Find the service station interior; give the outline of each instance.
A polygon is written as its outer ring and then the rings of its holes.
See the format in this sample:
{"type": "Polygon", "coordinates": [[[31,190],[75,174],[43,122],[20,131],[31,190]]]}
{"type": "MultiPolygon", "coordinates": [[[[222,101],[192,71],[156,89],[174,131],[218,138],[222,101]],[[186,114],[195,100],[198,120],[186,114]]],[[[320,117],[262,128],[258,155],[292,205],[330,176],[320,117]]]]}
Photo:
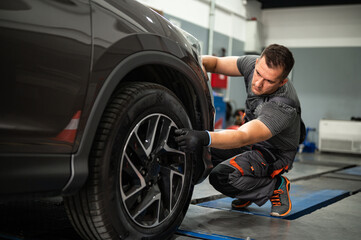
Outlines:
{"type": "MultiPolygon", "coordinates": [[[[302,110],[302,118],[306,127],[307,137],[299,146],[292,169],[284,174],[291,182],[290,196],[292,203],[292,211],[286,217],[274,217],[269,215],[270,201],[261,207],[253,204],[243,210],[234,210],[231,206],[232,199],[215,190],[207,179],[195,186],[189,207],[182,222],[170,239],[256,239],[313,239],[317,240],[338,239],[361,239],[361,80],[360,74],[361,58],[361,1],[328,1],[214,0],[139,0],[140,3],[154,10],[175,25],[190,33],[199,40],[203,55],[226,56],[259,55],[266,46],[273,43],[281,44],[288,47],[294,55],[295,65],[288,77],[296,89],[302,110]]],[[[67,217],[61,197],[55,197],[44,199],[0,204],[0,224],[7,227],[0,230],[0,238],[14,240],[27,239],[32,240],[51,239],[68,240],[79,239],[67,217]]],[[[231,77],[219,74],[207,74],[212,88],[213,101],[216,112],[214,121],[215,131],[226,129],[234,129],[245,108],[246,91],[242,77],[231,77]]]]}

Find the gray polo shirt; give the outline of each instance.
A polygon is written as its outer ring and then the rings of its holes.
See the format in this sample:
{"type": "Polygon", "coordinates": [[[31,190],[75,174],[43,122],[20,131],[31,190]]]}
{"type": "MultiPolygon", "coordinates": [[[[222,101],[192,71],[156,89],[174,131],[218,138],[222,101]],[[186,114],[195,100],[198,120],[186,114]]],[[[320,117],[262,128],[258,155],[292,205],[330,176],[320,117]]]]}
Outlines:
{"type": "Polygon", "coordinates": [[[258,119],[268,127],[272,134],[272,137],[268,140],[258,144],[266,148],[279,150],[283,156],[292,161],[296,152],[299,143],[300,131],[300,114],[298,114],[295,108],[281,102],[276,102],[272,101],[268,102],[268,98],[276,96],[291,98],[299,107],[300,103],[293,85],[291,81],[289,81],[275,92],[270,95],[255,95],[251,89],[251,85],[255,67],[256,60],[259,56],[252,55],[250,56],[243,56],[238,58],[237,65],[240,72],[244,77],[247,93],[246,108],[246,112],[250,111],[253,115],[254,119],[258,119]],[[295,154],[282,154],[282,152],[292,152],[295,154]]]}

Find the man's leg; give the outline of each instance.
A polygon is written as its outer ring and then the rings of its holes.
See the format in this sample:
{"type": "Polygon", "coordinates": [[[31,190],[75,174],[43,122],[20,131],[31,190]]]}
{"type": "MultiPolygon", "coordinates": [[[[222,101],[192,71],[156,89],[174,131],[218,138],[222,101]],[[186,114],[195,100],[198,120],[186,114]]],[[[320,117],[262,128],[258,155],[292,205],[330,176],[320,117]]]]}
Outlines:
{"type": "Polygon", "coordinates": [[[260,152],[256,151],[248,151],[223,162],[215,167],[212,171],[209,177],[209,181],[213,185],[215,189],[228,196],[239,199],[232,201],[232,207],[238,209],[246,207],[253,202],[260,206],[267,202],[269,198],[272,204],[271,215],[276,216],[286,216],[291,210],[292,205],[289,197],[290,183],[287,178],[279,175],[272,179],[268,174],[268,165],[260,152]]]}
{"type": "MultiPolygon", "coordinates": [[[[235,156],[247,151],[251,150],[251,148],[247,146],[245,146],[245,147],[233,149],[221,149],[211,148],[213,166],[215,167],[226,159],[228,159],[235,156]]],[[[252,202],[247,200],[235,199],[237,200],[232,201],[232,208],[239,209],[245,208],[252,204],[252,202]]],[[[226,190],[224,191],[233,191],[230,189],[226,190]]],[[[227,172],[226,175],[228,175],[227,172]]]]}
{"type": "Polygon", "coordinates": [[[225,160],[233,157],[247,151],[250,151],[251,149],[251,148],[247,146],[245,147],[238,148],[232,149],[223,149],[211,148],[211,150],[212,162],[214,167],[216,166],[225,160]]]}
{"type": "Polygon", "coordinates": [[[268,164],[257,151],[248,151],[223,162],[215,167],[210,174],[209,179],[210,183],[214,186],[215,189],[228,196],[237,198],[241,200],[254,202],[260,206],[267,202],[269,198],[273,195],[276,183],[276,179],[273,179],[268,176],[268,164]]]}

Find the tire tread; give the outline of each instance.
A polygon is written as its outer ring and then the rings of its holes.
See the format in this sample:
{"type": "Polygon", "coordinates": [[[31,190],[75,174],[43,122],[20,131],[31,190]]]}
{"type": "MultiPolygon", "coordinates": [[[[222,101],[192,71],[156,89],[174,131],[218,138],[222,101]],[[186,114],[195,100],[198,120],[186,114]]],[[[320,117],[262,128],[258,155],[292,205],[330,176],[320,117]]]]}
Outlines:
{"type": "MultiPolygon", "coordinates": [[[[99,125],[96,132],[89,158],[89,177],[84,187],[75,195],[68,197],[63,197],[69,218],[79,235],[88,240],[119,239],[119,235],[115,232],[107,215],[104,206],[105,202],[101,188],[102,159],[103,159],[108,138],[116,121],[118,116],[122,114],[127,105],[137,94],[141,93],[143,89],[148,89],[148,88],[165,90],[174,96],[172,92],[159,85],[151,83],[139,83],[127,84],[116,91],[111,98],[103,114],[99,125]]],[[[125,236],[127,233],[123,233],[125,236]]]]}

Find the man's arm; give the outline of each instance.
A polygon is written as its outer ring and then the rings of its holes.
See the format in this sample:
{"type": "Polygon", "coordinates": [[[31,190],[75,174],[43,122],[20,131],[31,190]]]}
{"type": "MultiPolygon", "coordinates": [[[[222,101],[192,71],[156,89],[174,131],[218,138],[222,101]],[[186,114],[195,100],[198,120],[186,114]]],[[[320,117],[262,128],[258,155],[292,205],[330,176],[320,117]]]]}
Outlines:
{"type": "Polygon", "coordinates": [[[211,56],[205,55],[207,56],[202,56],[202,62],[204,67],[207,73],[208,72],[217,73],[229,76],[242,76],[238,69],[237,65],[237,61],[238,57],[219,57],[211,56]]]}
{"type": "Polygon", "coordinates": [[[195,130],[185,129],[178,129],[174,131],[175,136],[175,140],[180,148],[185,151],[195,151],[198,147],[205,146],[210,146],[216,148],[223,149],[227,149],[238,148],[244,146],[253,144],[259,142],[264,141],[272,137],[272,133],[264,123],[257,119],[248,122],[240,127],[238,130],[226,130],[218,132],[199,131],[195,130]]]}
{"type": "Polygon", "coordinates": [[[264,141],[272,137],[272,133],[266,125],[259,120],[255,119],[255,120],[250,121],[241,126],[238,130],[227,130],[216,132],[210,132],[211,142],[211,147],[223,149],[228,149],[237,148],[248,145],[264,141]]]}

